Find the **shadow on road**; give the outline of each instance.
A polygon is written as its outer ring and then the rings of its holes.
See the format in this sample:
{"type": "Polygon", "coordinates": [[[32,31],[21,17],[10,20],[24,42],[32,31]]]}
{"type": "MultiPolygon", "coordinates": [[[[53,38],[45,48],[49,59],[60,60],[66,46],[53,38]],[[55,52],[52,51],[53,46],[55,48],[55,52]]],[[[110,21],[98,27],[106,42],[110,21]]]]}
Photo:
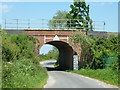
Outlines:
{"type": "Polygon", "coordinates": [[[46,71],[66,71],[62,69],[61,69],[58,67],[54,68],[56,67],[44,67],[48,70],[46,71]]]}
{"type": "Polygon", "coordinates": [[[51,60],[47,61],[43,61],[42,66],[43,67],[47,69],[47,71],[66,71],[64,70],[59,67],[54,67],[54,66],[56,62],[56,60],[51,60]]]}

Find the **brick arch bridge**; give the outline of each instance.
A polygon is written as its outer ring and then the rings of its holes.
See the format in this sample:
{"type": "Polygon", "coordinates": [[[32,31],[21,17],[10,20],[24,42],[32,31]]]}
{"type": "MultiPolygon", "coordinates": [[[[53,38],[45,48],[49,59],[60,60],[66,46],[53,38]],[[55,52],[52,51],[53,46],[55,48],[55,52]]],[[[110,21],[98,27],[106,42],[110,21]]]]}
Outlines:
{"type": "MultiPolygon", "coordinates": [[[[45,44],[50,44],[58,48],[59,52],[59,62],[60,66],[64,68],[65,69],[73,69],[73,56],[74,54],[78,54],[78,56],[80,56],[79,54],[81,50],[80,49],[79,44],[76,48],[72,47],[68,41],[71,34],[77,32],[75,31],[79,29],[77,27],[73,27],[77,29],[76,30],[72,29],[72,25],[74,25],[75,24],[71,22],[74,21],[76,22],[76,20],[80,22],[82,21],[78,19],[64,19],[66,20],[60,19],[55,19],[55,27],[53,27],[57,29],[49,29],[47,29],[52,27],[49,27],[48,22],[50,20],[44,19],[38,19],[34,21],[35,20],[25,19],[18,19],[6,20],[5,18],[5,22],[3,26],[5,31],[7,31],[8,34],[16,34],[20,33],[24,34],[25,33],[31,36],[33,36],[37,38],[40,42],[41,47],[40,48],[45,44]],[[59,21],[64,21],[65,26],[63,25],[62,27],[56,26],[61,24],[63,24],[59,21]],[[67,29],[68,28],[66,24],[68,24],[68,20],[69,22],[70,27],[71,28],[67,29]],[[34,29],[36,28],[42,28],[40,29],[34,29]],[[58,29],[59,28],[64,28],[62,29],[58,29]]],[[[85,31],[81,31],[86,35],[93,35],[98,37],[108,36],[112,34],[114,35],[118,35],[118,33],[106,32],[102,30],[105,30],[105,22],[103,21],[94,21],[93,23],[93,27],[94,31],[85,31]],[[95,30],[99,29],[98,30],[100,31],[95,31],[95,30]],[[101,33],[100,29],[101,30],[103,31],[101,33]],[[98,24],[99,22],[99,26],[98,24]]],[[[79,66],[81,66],[82,61],[79,60],[79,66]]],[[[84,29],[84,27],[81,27],[81,29],[84,29]]],[[[86,26],[86,23],[85,25],[82,26],[86,26]]],[[[90,28],[89,24],[88,25],[90,28]]]]}
{"type": "MultiPolygon", "coordinates": [[[[57,30],[59,29],[55,30],[47,30],[49,29],[43,30],[38,29],[40,30],[35,29],[37,30],[33,29],[35,30],[29,29],[25,29],[25,33],[31,36],[33,36],[39,40],[40,42],[40,48],[45,44],[49,44],[55,46],[57,49],[58,47],[59,53],[59,67],[62,69],[73,69],[73,55],[77,53],[78,52],[77,48],[73,48],[69,43],[69,41],[68,41],[71,34],[76,32],[76,30],[57,30]]],[[[86,36],[86,31],[82,31],[84,35],[85,34],[86,36]]]]}
{"type": "MultiPolygon", "coordinates": [[[[70,29],[69,30],[63,29],[64,30],[60,29],[49,29],[51,30],[47,29],[25,29],[21,30],[17,29],[3,29],[9,34],[19,34],[19,33],[23,34],[25,33],[31,36],[33,36],[39,40],[40,42],[41,47],[40,48],[45,44],[50,44],[58,48],[59,52],[59,62],[60,66],[64,69],[73,69],[73,56],[74,54],[78,54],[78,56],[80,56],[79,54],[81,50],[80,51],[80,47],[72,47],[68,41],[71,34],[76,32],[76,30],[70,29]]],[[[112,34],[113,35],[118,35],[118,34],[116,31],[115,33],[111,32],[97,31],[83,31],[82,30],[83,34],[88,35],[93,35],[99,37],[97,36],[102,37],[107,36],[107,37],[112,34]]],[[[79,60],[79,66],[83,65],[82,64],[82,61],[79,60]]]]}

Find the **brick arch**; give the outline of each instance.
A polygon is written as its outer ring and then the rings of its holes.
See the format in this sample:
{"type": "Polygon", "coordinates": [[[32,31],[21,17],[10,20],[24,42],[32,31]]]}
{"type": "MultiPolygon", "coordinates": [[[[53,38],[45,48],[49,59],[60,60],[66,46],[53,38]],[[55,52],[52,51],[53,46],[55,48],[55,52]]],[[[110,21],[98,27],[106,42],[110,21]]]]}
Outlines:
{"type": "MultiPolygon", "coordinates": [[[[45,44],[50,44],[58,48],[60,54],[59,55],[60,60],[59,58],[59,64],[62,69],[73,69],[73,55],[78,53],[78,54],[80,57],[79,53],[80,49],[79,51],[79,47],[72,47],[71,43],[70,45],[68,41],[68,40],[70,36],[74,33],[76,33],[76,30],[31,30],[27,29],[29,30],[25,30],[25,33],[31,36],[33,36],[39,40],[40,42],[40,46],[39,51],[41,47],[45,44]],[[58,36],[59,40],[54,40],[54,39],[56,35],[58,36]]],[[[82,31],[84,35],[85,34],[86,36],[86,31],[82,31]]]]}

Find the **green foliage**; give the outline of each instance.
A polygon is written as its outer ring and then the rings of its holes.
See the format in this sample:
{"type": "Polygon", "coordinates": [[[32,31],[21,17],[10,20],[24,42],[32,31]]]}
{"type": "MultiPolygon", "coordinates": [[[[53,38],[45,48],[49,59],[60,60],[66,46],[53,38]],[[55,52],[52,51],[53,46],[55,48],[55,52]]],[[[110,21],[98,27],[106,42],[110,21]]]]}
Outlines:
{"type": "Polygon", "coordinates": [[[55,14],[57,15],[53,16],[52,20],[49,20],[49,25],[48,23],[49,27],[49,28],[58,29],[62,29],[60,28],[65,27],[65,24],[66,20],[63,19],[67,19],[66,16],[67,12],[65,11],[60,11],[60,10],[55,14]],[[58,20],[58,19],[62,19],[63,20],[58,20]]]}
{"type": "Polygon", "coordinates": [[[36,48],[37,48],[35,44],[38,43],[39,43],[38,40],[31,36],[25,35],[27,34],[12,35],[8,35],[6,32],[2,31],[2,64],[2,87],[5,88],[34,88],[39,84],[40,88],[41,86],[42,88],[46,81],[48,76],[46,70],[39,66],[39,58],[37,57],[36,48]]]}
{"type": "Polygon", "coordinates": [[[58,60],[59,52],[57,48],[55,47],[53,47],[53,49],[49,51],[46,55],[40,55],[40,61],[51,60],[58,60]]]}
{"type": "Polygon", "coordinates": [[[55,60],[49,55],[40,55],[40,61],[53,60],[55,60]]]}
{"type": "Polygon", "coordinates": [[[2,36],[1,30],[2,32],[1,28],[1,24],[0,26],[0,88],[2,88],[2,37],[1,34],[2,36]]]}
{"type": "Polygon", "coordinates": [[[89,36],[85,36],[82,32],[78,31],[77,33],[71,36],[70,41],[73,41],[71,42],[75,44],[73,46],[79,45],[80,48],[81,46],[80,60],[82,64],[80,67],[81,68],[85,67],[84,68],[88,67],[86,68],[98,69],[102,69],[103,67],[103,66],[107,60],[107,59],[104,58],[104,56],[109,56],[114,55],[116,59],[116,61],[113,61],[111,64],[109,63],[110,64],[109,67],[112,67],[117,70],[119,69],[118,62],[119,64],[118,57],[119,59],[118,47],[120,44],[118,42],[118,37],[112,36],[100,38],[100,37],[89,36]]]}
{"type": "Polygon", "coordinates": [[[55,16],[53,16],[52,20],[49,20],[49,28],[58,29],[62,29],[63,27],[66,28],[78,29],[82,30],[80,29],[85,30],[83,29],[87,30],[91,30],[92,32],[93,28],[92,23],[92,19],[90,19],[89,12],[89,5],[86,4],[85,1],[81,0],[83,1],[80,0],[76,1],[74,0],[73,5],[70,5],[71,11],[69,11],[69,13],[65,11],[58,11],[55,16]],[[62,19],[60,20],[57,19],[62,19]],[[75,20],[76,19],[78,20],[75,20]]]}
{"type": "Polygon", "coordinates": [[[53,57],[51,58],[57,60],[58,58],[59,52],[57,48],[55,47],[53,47],[53,50],[50,50],[47,55],[50,55],[48,56],[53,57]]]}
{"type": "Polygon", "coordinates": [[[44,81],[47,80],[47,74],[46,70],[36,64],[33,63],[31,59],[22,58],[18,60],[13,61],[15,62],[14,63],[10,62],[7,62],[3,61],[3,65],[2,70],[3,68],[2,77],[2,87],[5,88],[35,88],[35,86],[39,85],[37,84],[42,85],[39,87],[42,87],[44,81]]]}
{"type": "Polygon", "coordinates": [[[3,56],[3,59],[9,61],[16,59],[19,59],[20,57],[33,58],[35,57],[33,56],[38,55],[34,52],[36,52],[35,49],[35,45],[37,41],[36,39],[31,36],[29,36],[25,34],[21,35],[22,34],[16,35],[6,35],[8,34],[2,36],[2,38],[3,43],[1,44],[3,44],[2,47],[3,51],[2,49],[3,54],[2,52],[3,56]]]}
{"type": "Polygon", "coordinates": [[[93,45],[94,41],[93,39],[89,38],[86,36],[80,31],[76,32],[76,34],[74,34],[70,37],[70,41],[68,42],[73,43],[73,47],[76,47],[77,46],[81,48],[81,52],[78,54],[81,55],[79,59],[80,59],[81,62],[78,63],[82,64],[78,67],[80,68],[85,67],[89,65],[90,65],[90,59],[94,56],[92,54],[92,50],[90,50],[91,46],[93,45]],[[86,65],[87,62],[88,65],[86,65]]]}
{"type": "Polygon", "coordinates": [[[2,56],[3,60],[11,61],[19,57],[20,49],[15,43],[11,43],[8,39],[3,38],[2,41],[3,41],[2,44],[2,56]]]}
{"type": "Polygon", "coordinates": [[[105,82],[106,83],[118,86],[118,78],[119,80],[118,76],[119,74],[117,73],[119,72],[111,69],[99,69],[95,70],[89,69],[81,69],[79,70],[73,71],[69,71],[67,72],[71,72],[86,76],[100,80],[105,82]]]}
{"type": "Polygon", "coordinates": [[[68,27],[78,28],[79,29],[92,30],[92,21],[89,16],[89,5],[86,5],[85,1],[81,0],[83,1],[79,0],[78,1],[74,1],[73,5],[70,5],[71,11],[65,16],[69,19],[78,19],[80,20],[76,20],[69,22],[71,21],[66,22],[68,23],[68,27]],[[69,24],[72,23],[72,25],[69,24]],[[90,23],[90,28],[89,26],[90,23]]]}

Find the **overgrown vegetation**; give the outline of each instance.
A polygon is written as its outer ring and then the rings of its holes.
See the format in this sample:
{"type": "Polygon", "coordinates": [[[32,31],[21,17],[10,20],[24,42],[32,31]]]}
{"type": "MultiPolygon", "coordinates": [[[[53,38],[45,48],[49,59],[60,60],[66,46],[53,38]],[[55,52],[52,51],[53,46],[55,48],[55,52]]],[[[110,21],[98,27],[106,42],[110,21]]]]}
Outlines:
{"type": "MultiPolygon", "coordinates": [[[[0,31],[0,88],[2,88],[2,36],[0,31]]],[[[1,29],[1,24],[0,27],[1,29]]]]}
{"type": "Polygon", "coordinates": [[[78,33],[72,35],[70,39],[71,45],[75,46],[73,47],[78,47],[80,48],[80,52],[77,54],[80,56],[79,59],[79,69],[81,69],[77,71],[73,71],[73,72],[88,76],[93,77],[102,80],[106,79],[105,80],[105,81],[110,83],[111,84],[118,85],[118,77],[117,77],[119,73],[120,53],[118,47],[119,49],[120,43],[119,39],[120,35],[117,36],[111,35],[108,37],[98,37],[90,36],[86,36],[80,31],[76,32],[78,33]],[[83,70],[84,68],[84,72],[83,70]],[[94,72],[94,76],[93,74],[94,72]],[[110,77],[111,75],[111,79],[110,77]],[[112,82],[111,80],[112,78],[112,82]]]}
{"type": "Polygon", "coordinates": [[[39,44],[37,48],[34,44],[39,43],[37,39],[31,36],[29,36],[25,34],[13,35],[9,35],[5,32],[2,29],[2,87],[5,88],[33,88],[44,87],[42,86],[46,83],[48,76],[46,70],[39,66],[39,59],[36,52],[38,52],[37,49],[39,46],[39,44]]]}
{"type": "Polygon", "coordinates": [[[46,54],[45,55],[41,54],[40,57],[40,61],[51,60],[58,60],[59,52],[57,48],[55,47],[54,46],[52,50],[51,50],[46,54]]]}
{"type": "Polygon", "coordinates": [[[99,69],[103,69],[103,65],[104,65],[106,60],[107,60],[109,59],[105,59],[103,58],[109,57],[114,55],[114,58],[115,56],[117,60],[113,60],[113,62],[108,66],[113,66],[113,70],[114,69],[118,70],[119,68],[119,64],[118,66],[119,61],[118,60],[119,56],[118,47],[120,44],[118,42],[119,39],[118,38],[119,36],[116,37],[112,35],[108,37],[101,37],[103,38],[91,36],[86,36],[80,31],[77,32],[77,33],[71,36],[70,41],[73,46],[76,47],[76,46],[81,48],[81,52],[79,53],[80,57],[80,61],[83,61],[80,63],[82,63],[81,67],[78,68],[84,68],[99,69]]]}

